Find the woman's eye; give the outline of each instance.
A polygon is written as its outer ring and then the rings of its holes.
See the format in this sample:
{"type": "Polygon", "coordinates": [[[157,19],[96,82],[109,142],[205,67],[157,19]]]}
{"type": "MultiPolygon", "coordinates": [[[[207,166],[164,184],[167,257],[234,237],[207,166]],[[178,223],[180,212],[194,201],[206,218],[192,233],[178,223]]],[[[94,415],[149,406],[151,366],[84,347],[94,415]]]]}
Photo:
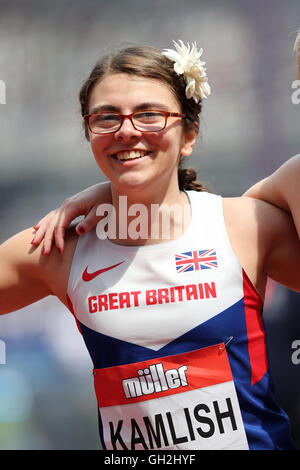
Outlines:
{"type": "Polygon", "coordinates": [[[113,125],[119,122],[120,119],[118,115],[110,114],[106,114],[108,115],[101,115],[95,116],[95,117],[93,121],[93,125],[96,125],[104,127],[108,126],[113,125]]]}
{"type": "Polygon", "coordinates": [[[97,121],[100,122],[111,121],[115,121],[119,119],[118,115],[114,115],[113,114],[109,115],[102,115],[97,117],[97,121]]]}
{"type": "Polygon", "coordinates": [[[153,112],[149,111],[151,112],[145,112],[136,114],[135,117],[137,119],[141,121],[153,121],[161,119],[163,116],[161,113],[157,112],[153,112]]]}

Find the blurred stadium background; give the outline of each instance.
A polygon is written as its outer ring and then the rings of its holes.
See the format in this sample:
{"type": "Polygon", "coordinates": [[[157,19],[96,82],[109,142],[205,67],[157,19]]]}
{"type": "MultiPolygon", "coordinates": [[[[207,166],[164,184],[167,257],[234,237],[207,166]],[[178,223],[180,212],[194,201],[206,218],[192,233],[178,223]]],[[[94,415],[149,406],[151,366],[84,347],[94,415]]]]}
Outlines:
{"type": "MultiPolygon", "coordinates": [[[[77,96],[81,84],[98,58],[109,48],[134,42],[165,48],[172,46],[172,39],[195,42],[203,48],[213,95],[204,103],[200,140],[190,164],[199,170],[199,179],[209,183],[215,192],[228,196],[239,196],[253,183],[269,174],[288,158],[299,152],[300,107],[291,102],[292,83],[295,79],[293,46],[296,31],[300,25],[300,0],[284,2],[277,0],[154,0],[113,0],[109,2],[102,0],[0,0],[0,79],[6,83],[6,104],[0,104],[0,179],[1,219],[0,242],[26,227],[34,225],[43,215],[60,204],[66,197],[102,179],[82,132],[77,96]]],[[[56,299],[50,297],[31,306],[0,318],[0,340],[6,344],[6,364],[0,364],[0,449],[98,449],[97,406],[93,391],[92,365],[72,316],[56,299]]],[[[266,302],[265,322],[269,335],[270,359],[279,401],[291,417],[294,438],[300,450],[300,365],[291,364],[292,341],[300,338],[299,312],[300,308],[299,295],[270,282],[266,302]]]]}

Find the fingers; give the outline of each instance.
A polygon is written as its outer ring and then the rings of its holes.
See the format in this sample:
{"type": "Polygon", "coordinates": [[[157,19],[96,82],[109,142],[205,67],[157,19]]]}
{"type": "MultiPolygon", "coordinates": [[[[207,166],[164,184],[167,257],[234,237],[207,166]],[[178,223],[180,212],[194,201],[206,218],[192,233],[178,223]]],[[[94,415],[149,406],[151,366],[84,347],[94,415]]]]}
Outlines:
{"type": "Polygon", "coordinates": [[[69,225],[77,216],[86,216],[76,227],[77,234],[81,235],[91,230],[101,218],[96,216],[96,211],[99,199],[106,202],[111,202],[111,192],[109,183],[100,183],[93,186],[89,187],[69,198],[65,199],[61,207],[51,212],[41,219],[34,227],[36,232],[31,244],[38,246],[44,239],[43,246],[43,254],[49,254],[52,248],[53,241],[60,252],[63,253],[64,249],[64,242],[66,230],[69,225]]]}
{"type": "Polygon", "coordinates": [[[66,199],[60,208],[58,208],[52,211],[40,220],[34,227],[36,231],[35,235],[31,243],[37,247],[43,240],[43,245],[42,254],[47,255],[51,252],[53,243],[54,241],[58,251],[62,254],[64,251],[64,240],[66,229],[72,221],[75,218],[82,213],[82,209],[76,205],[70,203],[69,199],[66,199]]]}
{"type": "Polygon", "coordinates": [[[33,245],[38,246],[41,242],[44,239],[47,228],[54,216],[54,211],[52,211],[44,217],[33,227],[36,231],[36,232],[31,242],[33,245]]]}
{"type": "Polygon", "coordinates": [[[72,215],[68,217],[61,213],[59,209],[53,211],[46,216],[37,224],[33,227],[36,229],[36,233],[31,243],[37,246],[43,241],[43,245],[42,254],[46,255],[50,254],[54,241],[58,251],[62,254],[64,251],[64,241],[65,233],[66,229],[73,218],[72,215]]]}
{"type": "MultiPolygon", "coordinates": [[[[36,246],[37,246],[43,241],[42,255],[48,255],[52,251],[53,242],[61,254],[64,252],[65,242],[65,236],[66,230],[70,223],[79,215],[83,213],[82,209],[79,210],[77,205],[71,204],[66,200],[60,208],[52,211],[40,220],[34,227],[36,232],[31,243],[36,246]]],[[[78,235],[82,235],[90,231],[102,217],[96,216],[97,205],[95,205],[88,213],[83,220],[78,223],[76,227],[76,231],[78,235]]]]}
{"type": "Polygon", "coordinates": [[[33,227],[36,232],[32,241],[32,243],[38,245],[42,239],[44,235],[45,229],[45,221],[52,216],[52,210],[50,213],[45,216],[33,227]]]}
{"type": "Polygon", "coordinates": [[[37,246],[43,241],[42,255],[46,255],[50,253],[52,248],[52,243],[55,229],[56,221],[58,217],[58,208],[57,210],[52,211],[40,220],[34,227],[36,231],[35,235],[31,242],[35,246],[37,246]]]}
{"type": "Polygon", "coordinates": [[[94,206],[80,223],[78,223],[76,227],[76,231],[78,235],[82,235],[90,231],[98,222],[98,221],[102,218],[96,215],[96,213],[97,209],[98,205],[94,206]]]}
{"type": "Polygon", "coordinates": [[[44,255],[46,255],[50,254],[52,247],[53,239],[54,237],[55,223],[50,223],[50,225],[48,225],[45,231],[44,238],[42,253],[44,255]]]}
{"type": "Polygon", "coordinates": [[[62,254],[64,251],[64,242],[66,227],[56,224],[56,225],[54,229],[54,237],[55,243],[58,249],[58,251],[62,254]]]}
{"type": "MultiPolygon", "coordinates": [[[[64,249],[64,242],[66,230],[67,228],[74,219],[80,215],[84,214],[84,209],[79,206],[78,204],[76,205],[68,200],[65,200],[54,221],[54,237],[55,243],[60,253],[63,253],[64,249]]],[[[83,234],[86,230],[82,231],[84,232],[79,231],[78,234],[83,234]]]]}

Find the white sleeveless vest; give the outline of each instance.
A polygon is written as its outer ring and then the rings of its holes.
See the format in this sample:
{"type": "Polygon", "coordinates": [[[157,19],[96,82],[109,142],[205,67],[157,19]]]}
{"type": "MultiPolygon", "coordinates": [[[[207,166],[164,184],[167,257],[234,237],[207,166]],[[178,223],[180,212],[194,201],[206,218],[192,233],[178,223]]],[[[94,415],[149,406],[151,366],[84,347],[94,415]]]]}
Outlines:
{"type": "Polygon", "coordinates": [[[79,238],[72,264],[68,287],[69,302],[94,364],[94,381],[99,410],[99,430],[103,448],[124,450],[191,449],[267,449],[292,448],[286,414],[277,406],[272,394],[265,344],[265,335],[261,315],[263,303],[241,266],[230,245],[223,217],[222,198],[211,193],[187,192],[191,205],[191,224],[180,238],[164,243],[134,247],[115,244],[108,240],[99,240],[95,230],[79,238]]]}

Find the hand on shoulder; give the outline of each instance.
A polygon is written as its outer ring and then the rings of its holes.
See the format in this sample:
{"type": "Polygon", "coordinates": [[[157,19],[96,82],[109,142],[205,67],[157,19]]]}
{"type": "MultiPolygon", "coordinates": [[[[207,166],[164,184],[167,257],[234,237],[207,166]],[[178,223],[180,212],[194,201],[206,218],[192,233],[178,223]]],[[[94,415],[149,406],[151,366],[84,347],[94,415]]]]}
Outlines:
{"type": "Polygon", "coordinates": [[[0,313],[7,313],[21,308],[49,295],[56,295],[66,306],[66,293],[69,273],[74,251],[76,246],[77,236],[73,228],[68,229],[66,235],[66,250],[62,257],[55,248],[49,256],[42,255],[42,246],[37,247],[31,244],[34,233],[33,229],[29,228],[15,235],[9,239],[0,246],[0,292],[1,296],[0,307],[0,313]]]}

